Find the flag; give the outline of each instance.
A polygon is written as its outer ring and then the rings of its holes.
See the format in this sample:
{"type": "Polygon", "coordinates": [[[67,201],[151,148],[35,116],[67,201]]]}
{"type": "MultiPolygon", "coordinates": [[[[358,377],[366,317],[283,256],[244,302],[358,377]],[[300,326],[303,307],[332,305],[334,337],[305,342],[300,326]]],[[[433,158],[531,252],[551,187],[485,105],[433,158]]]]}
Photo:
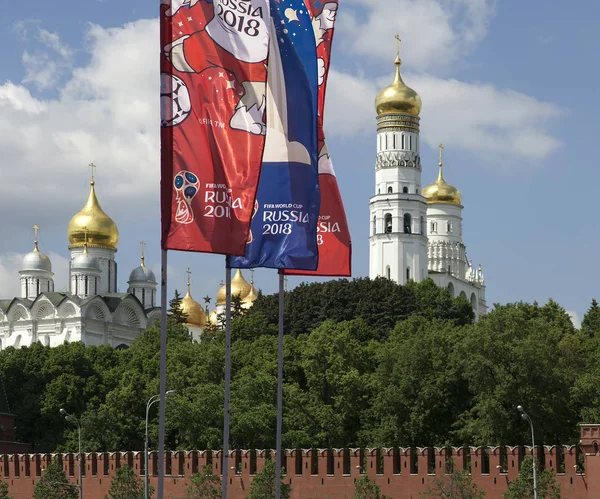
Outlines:
{"type": "Polygon", "coordinates": [[[330,65],[331,47],[338,4],[337,0],[323,3],[319,0],[305,0],[311,15],[317,49],[319,78],[318,98],[319,102],[319,117],[318,121],[319,143],[319,153],[318,166],[321,198],[317,237],[319,257],[318,268],[314,271],[285,270],[285,274],[324,276],[351,276],[351,240],[344,208],[336,177],[326,144],[323,128],[324,107],[327,81],[330,65]]]}
{"type": "Polygon", "coordinates": [[[318,141],[317,120],[318,98],[318,74],[316,48],[309,14],[303,0],[286,0],[285,2],[271,1],[271,15],[273,22],[268,68],[267,95],[267,134],[260,179],[251,228],[245,256],[231,258],[231,266],[237,268],[264,267],[282,269],[288,268],[313,270],[317,268],[318,254],[316,235],[320,200],[318,176],[318,141]]]}
{"type": "Polygon", "coordinates": [[[269,45],[270,18],[267,0],[161,0],[160,18],[161,32],[161,193],[162,249],[169,249],[238,255],[243,255],[248,237],[265,141],[266,67],[269,45]]]}

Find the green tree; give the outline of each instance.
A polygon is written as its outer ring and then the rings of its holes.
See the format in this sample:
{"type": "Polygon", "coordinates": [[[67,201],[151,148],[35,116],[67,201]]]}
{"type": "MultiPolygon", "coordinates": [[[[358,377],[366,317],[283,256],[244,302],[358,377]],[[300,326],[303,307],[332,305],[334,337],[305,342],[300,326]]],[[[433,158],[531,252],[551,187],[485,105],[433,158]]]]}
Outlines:
{"type": "Polygon", "coordinates": [[[442,479],[435,479],[434,486],[419,494],[423,497],[446,499],[483,499],[485,495],[484,491],[473,482],[471,474],[468,471],[463,470],[456,471],[446,476],[442,479]]]}
{"type": "Polygon", "coordinates": [[[213,474],[212,466],[209,464],[205,464],[200,473],[195,473],[191,475],[190,481],[191,483],[187,485],[187,499],[220,499],[222,495],[222,483],[221,478],[217,475],[213,474]]]}
{"type": "Polygon", "coordinates": [[[598,336],[600,335],[600,307],[596,299],[592,299],[590,307],[586,313],[581,323],[581,332],[591,337],[598,336]]]}
{"type": "MultiPolygon", "coordinates": [[[[114,477],[111,482],[108,494],[105,495],[105,499],[144,499],[144,483],[141,477],[137,476],[133,469],[129,465],[124,465],[118,468],[114,477]]],[[[153,494],[153,487],[149,485],[149,496],[153,494]]]]}
{"type": "Polygon", "coordinates": [[[0,482],[0,499],[13,499],[13,497],[9,495],[8,490],[8,484],[5,482],[0,482]]]}
{"type": "Polygon", "coordinates": [[[583,367],[583,362],[573,363],[575,356],[569,353],[570,349],[577,348],[578,336],[566,311],[551,300],[542,307],[537,304],[517,303],[499,306],[479,320],[462,342],[459,357],[463,359],[463,372],[472,396],[472,401],[455,422],[457,440],[462,443],[489,445],[518,443],[529,440],[529,426],[521,420],[516,407],[526,401],[526,409],[536,424],[536,436],[541,442],[552,443],[572,442],[577,436],[577,424],[579,417],[576,407],[569,403],[571,389],[583,367]]]}
{"type": "Polygon", "coordinates": [[[171,321],[178,324],[185,324],[188,318],[186,313],[184,313],[181,306],[181,302],[182,298],[179,293],[177,289],[175,289],[174,296],[169,302],[169,307],[168,314],[171,321]]]}
{"type": "Polygon", "coordinates": [[[355,482],[355,488],[353,496],[353,499],[381,499],[380,487],[374,479],[370,479],[368,475],[364,475],[364,476],[355,482]]]}
{"type": "MultiPolygon", "coordinates": [[[[256,474],[250,485],[250,492],[249,499],[275,499],[276,477],[276,467],[274,459],[266,459],[262,470],[256,474]]],[[[285,476],[282,469],[281,477],[280,496],[283,499],[289,499],[291,492],[291,486],[284,483],[283,479],[285,476]]]]}
{"type": "Polygon", "coordinates": [[[379,347],[373,393],[373,406],[362,420],[361,445],[389,446],[393,445],[410,446],[440,446],[450,442],[460,445],[460,441],[452,442],[453,425],[461,413],[471,408],[472,398],[462,372],[460,349],[472,326],[458,327],[450,321],[429,320],[421,316],[415,316],[398,323],[387,341],[379,347]]]}
{"type": "Polygon", "coordinates": [[[77,486],[70,483],[62,467],[59,466],[57,462],[51,462],[47,467],[45,472],[40,480],[36,485],[34,491],[34,499],[77,499],[79,494],[77,486]]]}
{"type": "MultiPolygon", "coordinates": [[[[518,477],[509,483],[508,491],[504,495],[504,499],[527,499],[533,497],[533,458],[526,458],[522,463],[520,468],[518,477]]],[[[560,499],[560,489],[554,471],[549,469],[541,470],[538,469],[537,475],[538,487],[538,499],[560,499]]]]}

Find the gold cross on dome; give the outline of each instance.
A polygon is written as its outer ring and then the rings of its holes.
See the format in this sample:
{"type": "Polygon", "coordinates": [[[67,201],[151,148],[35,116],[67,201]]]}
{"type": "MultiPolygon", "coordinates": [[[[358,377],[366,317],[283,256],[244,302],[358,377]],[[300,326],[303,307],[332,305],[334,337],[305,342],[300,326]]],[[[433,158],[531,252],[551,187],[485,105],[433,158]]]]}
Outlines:
{"type": "Polygon", "coordinates": [[[36,225],[33,226],[34,234],[34,238],[37,243],[38,237],[38,235],[39,227],[36,225]]]}
{"type": "Polygon", "coordinates": [[[190,281],[191,271],[189,267],[188,267],[186,272],[188,277],[187,276],[188,283],[187,281],[188,286],[190,285],[190,281]]]}
{"type": "Polygon", "coordinates": [[[251,278],[251,284],[255,283],[254,282],[254,274],[255,270],[253,269],[250,270],[251,278]]]}
{"type": "Polygon", "coordinates": [[[93,162],[88,165],[90,168],[91,166],[91,181],[94,182],[95,182],[95,177],[94,170],[96,167],[96,166],[93,162]]]}
{"type": "Polygon", "coordinates": [[[145,258],[145,248],[146,244],[145,241],[142,240],[140,243],[141,247],[141,255],[142,265],[144,264],[145,258]]]}
{"type": "Polygon", "coordinates": [[[443,150],[444,148],[442,143],[440,143],[438,147],[439,147],[439,161],[440,167],[442,164],[442,158],[443,150]]]}
{"type": "Polygon", "coordinates": [[[397,57],[399,57],[400,47],[401,39],[399,34],[396,34],[395,36],[397,48],[397,57]]]}

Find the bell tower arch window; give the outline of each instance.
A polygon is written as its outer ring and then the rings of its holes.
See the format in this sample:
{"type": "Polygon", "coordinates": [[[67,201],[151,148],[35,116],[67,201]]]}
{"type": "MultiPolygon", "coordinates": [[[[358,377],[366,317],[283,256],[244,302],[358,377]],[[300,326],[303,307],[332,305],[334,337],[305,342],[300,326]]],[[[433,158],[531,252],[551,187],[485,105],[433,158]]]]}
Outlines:
{"type": "Polygon", "coordinates": [[[377,218],[375,214],[373,217],[373,219],[372,234],[375,235],[376,235],[376,222],[377,218]]]}
{"type": "Polygon", "coordinates": [[[384,218],[385,224],[384,222],[385,228],[385,232],[387,233],[391,233],[393,229],[392,221],[392,217],[391,213],[386,213],[384,218]]]}
{"type": "Polygon", "coordinates": [[[388,192],[389,194],[393,193],[393,189],[390,185],[388,188],[388,192]]]}
{"type": "Polygon", "coordinates": [[[405,213],[403,218],[404,226],[404,232],[408,234],[412,233],[411,232],[412,217],[409,213],[405,213]]]}

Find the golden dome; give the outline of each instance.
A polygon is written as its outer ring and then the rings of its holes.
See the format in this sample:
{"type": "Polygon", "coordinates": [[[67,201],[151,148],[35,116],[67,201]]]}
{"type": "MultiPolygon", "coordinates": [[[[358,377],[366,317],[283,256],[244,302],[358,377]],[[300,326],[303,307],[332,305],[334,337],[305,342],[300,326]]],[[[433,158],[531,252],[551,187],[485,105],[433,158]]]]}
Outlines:
{"type": "Polygon", "coordinates": [[[70,247],[83,247],[86,241],[86,233],[87,233],[87,245],[106,248],[116,250],[118,245],[119,235],[117,227],[115,223],[102,209],[99,204],[95,191],[95,183],[92,179],[89,197],[83,209],[72,218],[68,225],[67,233],[70,245],[70,247]]]}
{"type": "Polygon", "coordinates": [[[422,196],[426,198],[428,204],[439,203],[452,204],[462,206],[462,201],[460,191],[455,187],[446,183],[443,177],[442,170],[442,151],[443,147],[440,143],[440,157],[438,178],[434,183],[426,187],[422,191],[422,196]]]}
{"type": "Polygon", "coordinates": [[[203,328],[206,326],[207,320],[206,314],[202,306],[191,297],[190,290],[190,282],[188,277],[187,292],[180,302],[182,312],[187,315],[187,319],[186,324],[203,328]]]}
{"type": "Polygon", "coordinates": [[[403,81],[400,73],[401,59],[397,56],[394,62],[396,69],[396,73],[392,84],[380,91],[377,95],[375,101],[376,112],[378,116],[385,114],[407,114],[417,116],[420,114],[422,103],[420,96],[412,89],[407,86],[403,81]]]}
{"type": "Polygon", "coordinates": [[[209,314],[209,318],[208,319],[209,323],[213,325],[213,326],[217,326],[218,324],[218,315],[219,315],[216,309],[209,314]]]}
{"type": "MultiPolygon", "coordinates": [[[[231,282],[231,296],[239,296],[243,302],[250,292],[252,287],[244,278],[242,274],[240,269],[237,270],[231,282]]],[[[216,305],[225,305],[226,301],[226,286],[222,285],[217,295],[216,305]]]]}
{"type": "Polygon", "coordinates": [[[253,280],[251,280],[251,287],[250,291],[244,299],[242,305],[243,309],[248,309],[252,306],[258,295],[256,289],[255,289],[253,280]]]}

